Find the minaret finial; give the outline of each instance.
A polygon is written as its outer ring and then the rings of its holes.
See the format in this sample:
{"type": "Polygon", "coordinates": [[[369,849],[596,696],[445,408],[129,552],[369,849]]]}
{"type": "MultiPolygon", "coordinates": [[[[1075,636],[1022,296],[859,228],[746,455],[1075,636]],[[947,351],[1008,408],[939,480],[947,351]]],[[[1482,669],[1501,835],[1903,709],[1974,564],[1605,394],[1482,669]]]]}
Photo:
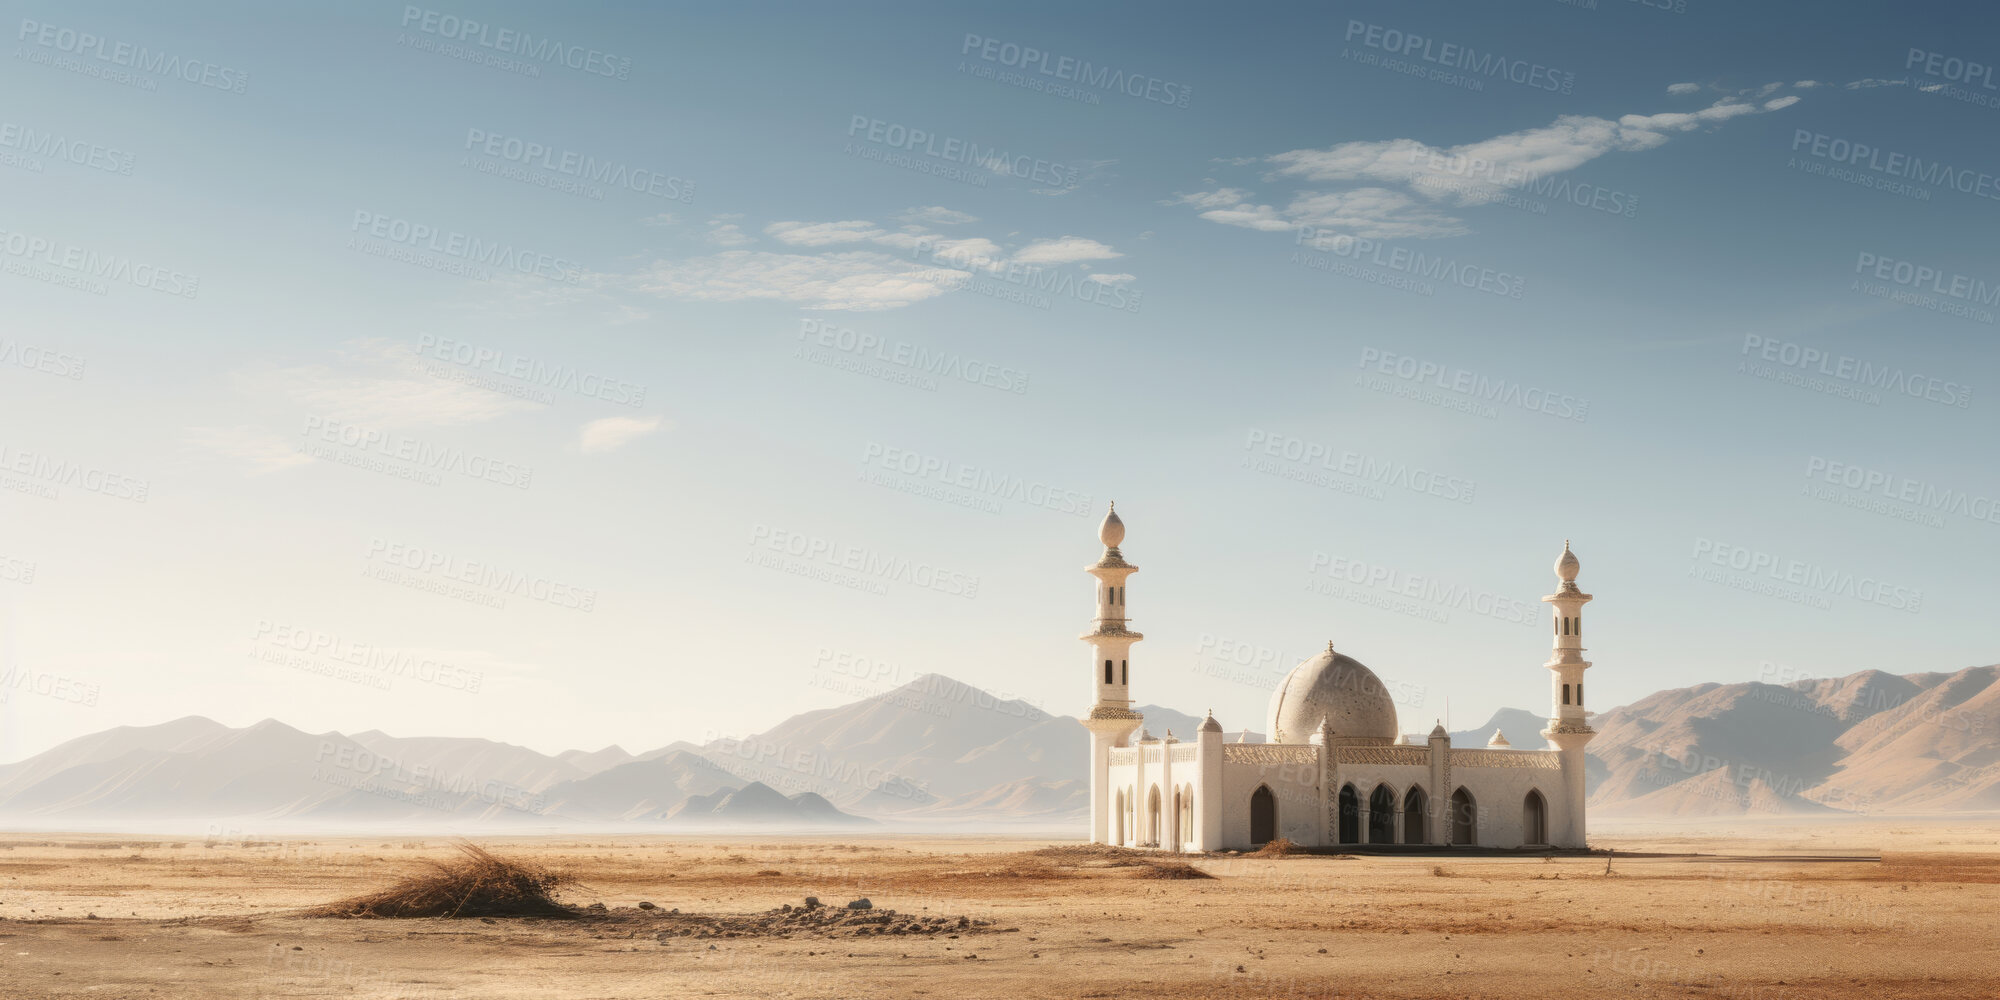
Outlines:
{"type": "Polygon", "coordinates": [[[1327,653],[1331,654],[1335,653],[1335,649],[1333,640],[1329,639],[1327,643],[1327,653]]]}

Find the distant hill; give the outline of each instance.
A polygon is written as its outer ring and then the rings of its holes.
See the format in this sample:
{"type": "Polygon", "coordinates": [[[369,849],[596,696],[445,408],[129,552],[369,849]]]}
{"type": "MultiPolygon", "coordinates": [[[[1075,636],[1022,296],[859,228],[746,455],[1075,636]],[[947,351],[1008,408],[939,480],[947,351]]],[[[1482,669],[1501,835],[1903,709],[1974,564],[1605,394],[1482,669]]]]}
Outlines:
{"type": "MultiPolygon", "coordinates": [[[[550,755],[490,740],[303,732],[271,719],[237,730],[200,717],[89,734],[0,769],[0,822],[41,826],[149,821],[275,823],[699,824],[706,826],[843,825],[862,815],[903,823],[1080,822],[1088,803],[1087,734],[1075,719],[1002,698],[937,673],[847,705],[802,713],[748,738],[696,745],[679,740],[636,755],[617,747],[550,755]]],[[[1594,716],[1586,783],[1595,814],[1695,817],[1778,813],[2000,810],[2000,666],[1899,676],[1876,671],[1789,684],[1707,684],[1661,692],[1594,716]]],[[[1504,708],[1480,727],[1452,733],[1454,746],[1484,747],[1497,728],[1518,748],[1541,748],[1542,715],[1504,708]]],[[[1191,740],[1201,718],[1146,704],[1147,729],[1191,740]]]]}
{"type": "Polygon", "coordinates": [[[1602,714],[1591,721],[1599,733],[1588,749],[1604,766],[1604,775],[1591,783],[1591,806],[1608,814],[1712,815],[1717,802],[1737,802],[1736,812],[1809,811],[1820,807],[1860,813],[2000,809],[2000,665],[1955,671],[1898,676],[1877,671],[1777,685],[1754,682],[1667,690],[1602,714]]]}

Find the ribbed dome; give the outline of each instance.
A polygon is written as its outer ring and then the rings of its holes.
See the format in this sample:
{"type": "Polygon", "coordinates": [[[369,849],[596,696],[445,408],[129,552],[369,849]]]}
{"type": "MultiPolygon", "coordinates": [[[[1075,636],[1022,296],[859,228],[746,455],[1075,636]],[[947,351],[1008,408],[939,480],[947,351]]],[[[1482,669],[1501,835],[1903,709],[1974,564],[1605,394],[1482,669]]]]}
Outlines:
{"type": "Polygon", "coordinates": [[[1115,548],[1121,544],[1125,536],[1125,527],[1122,521],[1115,512],[1115,503],[1109,507],[1107,514],[1101,523],[1099,532],[1100,542],[1108,548],[1115,548]]]}
{"type": "Polygon", "coordinates": [[[1337,740],[1361,739],[1393,745],[1400,738],[1393,700],[1377,676],[1360,662],[1333,650],[1330,643],[1326,651],[1297,665],[1274,692],[1269,709],[1270,740],[1275,743],[1305,744],[1318,732],[1322,719],[1330,722],[1337,740]]]}
{"type": "Polygon", "coordinates": [[[1567,538],[1564,544],[1564,549],[1555,566],[1555,571],[1560,580],[1564,582],[1573,582],[1577,577],[1580,567],[1580,562],[1570,549],[1567,538]]]}

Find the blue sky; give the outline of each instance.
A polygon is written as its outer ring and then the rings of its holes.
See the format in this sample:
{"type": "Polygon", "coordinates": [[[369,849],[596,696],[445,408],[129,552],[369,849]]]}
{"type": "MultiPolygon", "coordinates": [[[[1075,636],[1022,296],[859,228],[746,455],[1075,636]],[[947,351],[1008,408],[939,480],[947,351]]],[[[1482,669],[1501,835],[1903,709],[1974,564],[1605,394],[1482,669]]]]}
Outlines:
{"type": "Polygon", "coordinates": [[[145,4],[12,4],[0,83],[0,297],[0,608],[5,758],[92,730],[202,713],[236,725],[274,716],[306,729],[490,736],[549,750],[735,735],[936,671],[1069,715],[1088,709],[1087,624],[1096,517],[1117,499],[1134,564],[1135,697],[1256,727],[1281,672],[1331,639],[1392,683],[1406,731],[1546,702],[1544,595],[1565,537],[1583,559],[1596,709],[1689,683],[1953,669],[1990,661],[2000,478],[1992,469],[1998,152],[1991,14],[1906,8],[1598,3],[1344,4],[1315,9],[1020,5],[977,11],[913,4],[533,7],[348,4],[335,11],[208,3],[171,19],[145,4]]]}

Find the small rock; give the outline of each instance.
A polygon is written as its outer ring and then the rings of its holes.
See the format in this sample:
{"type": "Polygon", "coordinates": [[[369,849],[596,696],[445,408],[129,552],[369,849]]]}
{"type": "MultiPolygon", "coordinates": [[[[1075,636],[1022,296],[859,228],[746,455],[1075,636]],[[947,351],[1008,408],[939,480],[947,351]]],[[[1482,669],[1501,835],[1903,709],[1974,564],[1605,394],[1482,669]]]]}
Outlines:
{"type": "Polygon", "coordinates": [[[807,896],[804,901],[804,905],[806,909],[813,909],[818,908],[821,904],[820,900],[815,896],[807,896]]]}
{"type": "Polygon", "coordinates": [[[640,910],[651,910],[656,909],[656,904],[649,901],[640,901],[637,905],[640,910]]]}
{"type": "Polygon", "coordinates": [[[496,919],[488,917],[480,917],[481,922],[490,925],[498,923],[496,919]]]}
{"type": "Polygon", "coordinates": [[[854,910],[863,910],[872,909],[873,904],[870,900],[864,897],[853,900],[846,904],[847,908],[854,910]]]}
{"type": "Polygon", "coordinates": [[[607,907],[600,901],[587,905],[586,909],[592,912],[607,912],[607,907]]]}

